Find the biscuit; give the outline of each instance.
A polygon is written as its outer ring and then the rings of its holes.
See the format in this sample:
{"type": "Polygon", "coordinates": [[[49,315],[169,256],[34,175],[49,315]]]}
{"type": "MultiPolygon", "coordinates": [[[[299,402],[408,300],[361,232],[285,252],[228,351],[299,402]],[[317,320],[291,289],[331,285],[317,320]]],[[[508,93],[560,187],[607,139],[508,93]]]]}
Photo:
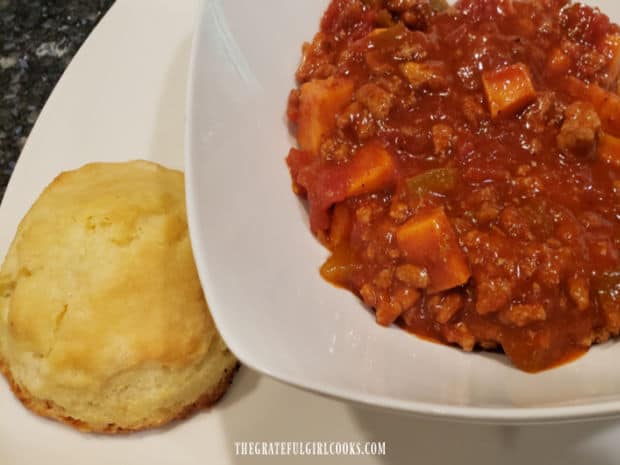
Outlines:
{"type": "Polygon", "coordinates": [[[0,370],[5,374],[18,398],[36,413],[65,422],[85,431],[113,433],[157,427],[214,403],[224,394],[236,370],[237,360],[227,348],[213,322],[199,281],[190,243],[186,218],[183,174],[144,160],[124,163],[95,163],[60,175],[48,186],[23,219],[0,271],[0,370]]]}

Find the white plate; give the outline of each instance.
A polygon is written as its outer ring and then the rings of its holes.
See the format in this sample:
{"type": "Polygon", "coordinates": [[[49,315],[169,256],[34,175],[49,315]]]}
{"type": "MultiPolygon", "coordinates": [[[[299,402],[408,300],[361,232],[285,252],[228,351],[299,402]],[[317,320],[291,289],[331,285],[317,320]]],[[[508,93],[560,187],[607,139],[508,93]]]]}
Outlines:
{"type": "MultiPolygon", "coordinates": [[[[224,400],[213,409],[167,429],[125,437],[106,437],[81,434],[63,426],[31,414],[12,396],[6,383],[0,379],[0,465],[134,465],[351,464],[372,465],[414,463],[422,465],[442,464],[519,465],[526,463],[552,465],[610,465],[618,462],[620,423],[599,423],[545,427],[500,427],[448,424],[381,412],[330,400],[289,387],[243,368],[224,400]],[[235,457],[234,441],[320,440],[387,441],[388,457],[235,457]]],[[[78,54],[54,92],[40,118],[21,157],[0,210],[0,255],[4,255],[18,222],[43,187],[61,170],[75,168],[87,162],[143,157],[178,167],[182,165],[185,82],[193,23],[198,14],[197,0],[119,0],[78,54]]]]}
{"type": "MultiPolygon", "coordinates": [[[[289,383],[337,397],[420,414],[453,419],[509,423],[564,420],[620,414],[620,371],[613,369],[620,354],[620,345],[613,343],[597,347],[580,360],[541,374],[532,375],[516,370],[502,355],[472,354],[420,340],[396,328],[386,329],[375,324],[371,315],[353,295],[328,284],[317,273],[328,252],[309,233],[306,211],[291,191],[289,175],[284,160],[291,142],[284,116],[286,101],[300,57],[301,42],[312,38],[328,0],[265,0],[258,2],[208,1],[196,40],[189,112],[187,185],[190,226],[198,266],[218,327],[234,352],[249,366],[289,383]]],[[[588,1],[620,20],[620,4],[612,0],[588,1]]]]}

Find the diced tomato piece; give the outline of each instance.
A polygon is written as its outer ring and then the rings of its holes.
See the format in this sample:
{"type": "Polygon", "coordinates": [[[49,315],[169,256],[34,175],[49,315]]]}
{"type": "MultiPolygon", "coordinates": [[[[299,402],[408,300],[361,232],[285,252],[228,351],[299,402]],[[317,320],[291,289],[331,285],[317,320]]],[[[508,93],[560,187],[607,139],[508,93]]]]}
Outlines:
{"type": "Polygon", "coordinates": [[[572,76],[568,76],[564,81],[563,86],[566,91],[571,97],[582,100],[586,100],[593,104],[602,122],[604,130],[616,136],[620,136],[620,96],[614,93],[610,92],[595,84],[588,84],[572,76]]]}
{"type": "Polygon", "coordinates": [[[331,221],[330,212],[332,206],[348,198],[371,193],[386,189],[393,185],[395,181],[395,173],[393,161],[389,153],[378,143],[370,143],[358,150],[351,161],[342,165],[322,165],[321,160],[309,152],[292,149],[287,160],[294,183],[294,190],[299,195],[307,195],[310,208],[310,216],[311,228],[316,233],[329,230],[331,221]]]}
{"type": "Polygon", "coordinates": [[[454,230],[443,208],[419,215],[413,218],[398,229],[396,235],[399,246],[405,253],[409,261],[419,266],[425,267],[429,273],[430,281],[429,292],[434,293],[453,288],[464,284],[469,280],[471,273],[466,257],[459,244],[454,230]]]}
{"type": "Polygon", "coordinates": [[[394,183],[395,178],[394,163],[391,156],[386,149],[378,143],[370,143],[359,149],[347,167],[348,181],[346,196],[353,197],[371,193],[388,188],[394,183]]]}
{"type": "Polygon", "coordinates": [[[602,133],[599,139],[598,150],[598,154],[601,159],[607,162],[616,167],[620,168],[620,138],[615,137],[605,133],[602,133]]]}
{"type": "Polygon", "coordinates": [[[333,205],[344,200],[346,196],[347,182],[346,172],[339,166],[321,166],[321,160],[309,152],[291,148],[287,161],[293,182],[293,189],[297,195],[306,196],[308,200],[310,211],[310,221],[313,232],[317,233],[328,230],[330,223],[330,210],[333,205]]]}
{"type": "Polygon", "coordinates": [[[303,181],[302,171],[306,168],[314,161],[315,157],[308,152],[302,151],[292,148],[289,152],[289,154],[286,159],[287,164],[289,168],[293,182],[293,190],[298,195],[306,195],[306,188],[302,185],[303,181]]]}
{"type": "Polygon", "coordinates": [[[514,114],[521,110],[536,98],[536,92],[531,79],[528,69],[524,64],[519,63],[514,65],[509,66],[493,71],[483,73],[482,78],[483,84],[489,107],[492,117],[505,116],[509,116],[514,114]]]}
{"type": "Polygon", "coordinates": [[[311,228],[315,233],[328,230],[331,222],[330,211],[332,206],[346,199],[346,192],[348,179],[345,171],[339,166],[323,167],[314,178],[310,180],[307,188],[308,192],[308,198],[310,209],[310,220],[311,228]]]}
{"type": "Polygon", "coordinates": [[[327,79],[311,81],[302,85],[299,98],[299,111],[298,116],[297,139],[300,148],[314,154],[318,153],[323,136],[330,134],[335,127],[337,114],[350,101],[355,86],[351,80],[344,78],[331,77],[327,79]]]}

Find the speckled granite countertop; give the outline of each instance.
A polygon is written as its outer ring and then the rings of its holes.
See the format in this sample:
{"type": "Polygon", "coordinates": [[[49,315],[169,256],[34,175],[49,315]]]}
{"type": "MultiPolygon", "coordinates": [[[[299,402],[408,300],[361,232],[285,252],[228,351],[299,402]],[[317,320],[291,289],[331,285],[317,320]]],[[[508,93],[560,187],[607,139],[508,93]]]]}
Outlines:
{"type": "Polygon", "coordinates": [[[0,0],[0,199],[2,198],[11,173],[29,133],[51,91],[77,50],[103,15],[115,0],[0,0]]]}

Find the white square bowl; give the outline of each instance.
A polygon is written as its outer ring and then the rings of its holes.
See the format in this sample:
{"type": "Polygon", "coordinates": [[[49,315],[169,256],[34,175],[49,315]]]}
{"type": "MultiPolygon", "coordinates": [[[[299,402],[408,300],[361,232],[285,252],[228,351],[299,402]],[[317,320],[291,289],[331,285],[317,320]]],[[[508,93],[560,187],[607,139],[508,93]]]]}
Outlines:
{"type": "MultiPolygon", "coordinates": [[[[284,159],[293,142],[284,117],[288,93],[294,85],[294,73],[301,57],[301,42],[310,40],[319,27],[319,20],[328,0],[264,0],[256,3],[242,0],[210,0],[205,3],[195,42],[188,103],[186,175],[190,229],[198,268],[217,325],[232,350],[247,365],[283,381],[321,393],[383,407],[458,420],[505,423],[562,421],[620,415],[620,370],[614,370],[620,353],[617,342],[596,347],[578,361],[537,375],[526,374],[512,367],[502,355],[481,353],[467,354],[450,347],[425,342],[397,328],[381,328],[354,295],[325,283],[317,272],[328,253],[311,235],[304,206],[292,192],[290,178],[284,159]]],[[[620,4],[612,0],[586,2],[598,6],[615,20],[620,20],[620,4]]]]}

